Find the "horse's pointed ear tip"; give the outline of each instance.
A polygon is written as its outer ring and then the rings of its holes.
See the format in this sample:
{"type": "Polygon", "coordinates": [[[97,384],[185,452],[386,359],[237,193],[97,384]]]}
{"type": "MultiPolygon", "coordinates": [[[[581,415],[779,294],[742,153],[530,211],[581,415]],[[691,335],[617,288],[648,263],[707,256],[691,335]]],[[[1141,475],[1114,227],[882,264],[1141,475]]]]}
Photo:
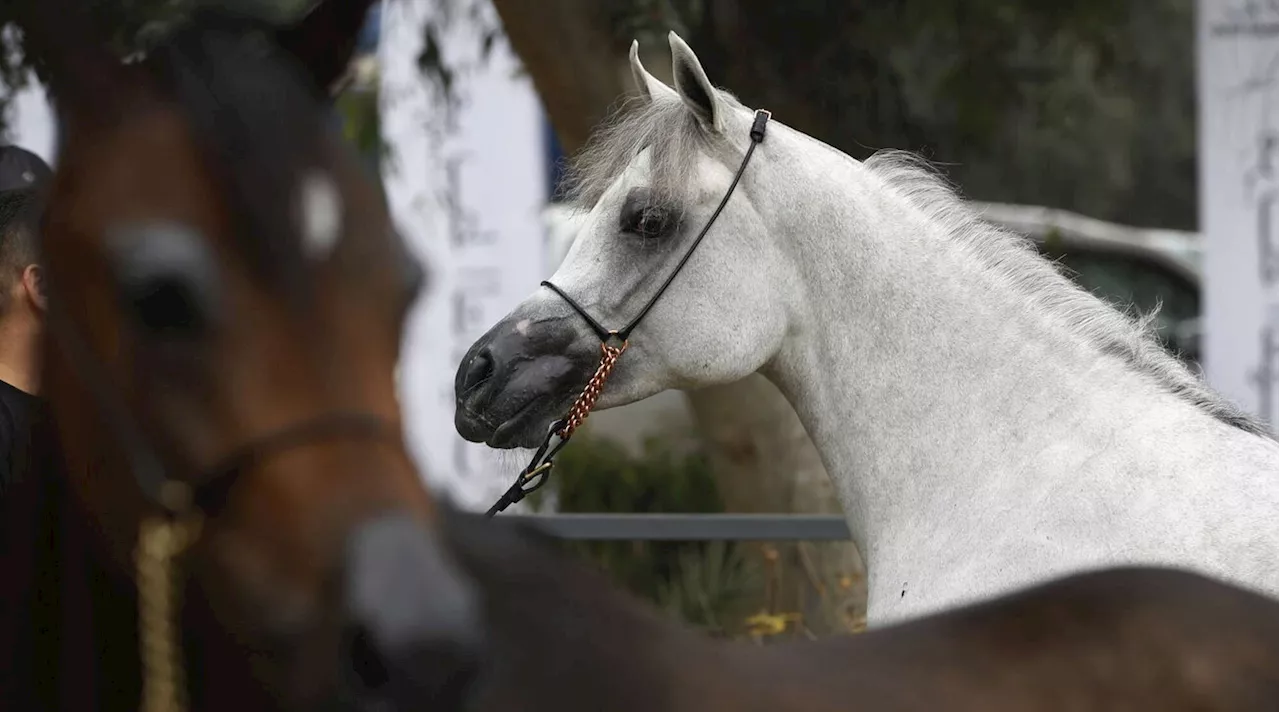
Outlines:
{"type": "Polygon", "coordinates": [[[638,52],[639,44],[637,39],[633,39],[632,43],[630,44],[629,51],[629,58],[634,61],[638,59],[638,52]]]}
{"type": "Polygon", "coordinates": [[[673,30],[669,32],[669,44],[674,58],[679,59],[691,60],[697,63],[697,58],[692,48],[673,30]]]}

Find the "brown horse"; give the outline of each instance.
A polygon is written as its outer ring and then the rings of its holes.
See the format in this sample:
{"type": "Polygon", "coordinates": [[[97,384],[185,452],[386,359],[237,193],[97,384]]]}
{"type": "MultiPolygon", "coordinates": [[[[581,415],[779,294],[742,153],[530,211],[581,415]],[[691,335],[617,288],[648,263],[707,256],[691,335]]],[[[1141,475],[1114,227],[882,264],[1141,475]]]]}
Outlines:
{"type": "Polygon", "coordinates": [[[281,33],[244,17],[202,12],[136,64],[116,62],[80,15],[81,2],[26,2],[25,49],[41,66],[60,118],[60,153],[42,237],[50,306],[43,382],[53,425],[45,434],[45,466],[7,493],[3,506],[0,708],[49,710],[181,709],[186,698],[194,709],[418,709],[425,700],[451,706],[478,663],[482,638],[475,594],[434,538],[436,512],[403,445],[393,378],[404,312],[421,280],[390,222],[382,195],[328,120],[323,92],[343,66],[370,0],[330,2],[281,33]]]}
{"type": "Polygon", "coordinates": [[[447,512],[445,529],[455,557],[483,591],[493,664],[481,678],[473,711],[609,712],[830,712],[850,710],[946,710],[982,712],[1140,710],[1272,711],[1278,704],[1277,601],[1190,573],[1163,569],[1112,569],[1074,575],[984,603],[857,635],[765,646],[710,639],[687,630],[610,586],[599,574],[559,555],[542,537],[508,520],[447,512]]]}

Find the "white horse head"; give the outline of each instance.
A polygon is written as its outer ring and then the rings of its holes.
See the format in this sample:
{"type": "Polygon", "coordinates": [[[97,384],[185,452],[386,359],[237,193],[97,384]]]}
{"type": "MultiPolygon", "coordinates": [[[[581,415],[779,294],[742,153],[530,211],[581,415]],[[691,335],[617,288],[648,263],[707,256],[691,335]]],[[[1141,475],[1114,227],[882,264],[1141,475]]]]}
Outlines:
{"type": "MultiPolygon", "coordinates": [[[[775,382],[793,404],[824,458],[869,569],[869,616],[882,621],[990,594],[1090,565],[1128,562],[1186,565],[1275,593],[1277,572],[1277,448],[1269,428],[1216,394],[1159,344],[1146,326],[1081,289],[1036,252],[1028,241],[983,222],[936,175],[902,154],[886,153],[861,162],[773,120],[711,230],[638,326],[598,404],[617,407],[667,389],[731,382],[758,370],[775,382]]],[[[632,65],[640,96],[634,107],[600,130],[573,166],[572,198],[586,210],[577,240],[551,282],[608,329],[623,328],[658,294],[726,194],[750,146],[754,113],[712,85],[689,46],[671,34],[675,90],[645,72],[632,48],[632,65]]],[[[600,337],[563,297],[543,286],[473,345],[458,370],[456,426],[464,437],[497,447],[536,446],[600,362],[600,337]]]]}
{"type": "MultiPolygon", "coordinates": [[[[673,32],[670,37],[676,86],[674,91],[643,69],[633,43],[631,61],[640,97],[615,122],[603,128],[577,160],[570,175],[571,199],[588,214],[578,220],[578,237],[551,281],[585,307],[600,324],[616,329],[632,319],[657,291],[726,192],[750,142],[753,112],[712,86],[692,50],[673,32]]],[[[804,291],[786,249],[761,215],[759,203],[772,204],[773,161],[795,160],[770,150],[768,140],[759,149],[728,204],[696,252],[631,337],[629,350],[610,380],[598,407],[613,407],[671,389],[735,381],[761,368],[781,347],[788,328],[788,304],[802,301],[804,291]]],[[[560,297],[544,286],[474,344],[459,370],[457,424],[464,437],[499,447],[537,445],[552,421],[561,416],[599,361],[599,339],[560,297]]]]}

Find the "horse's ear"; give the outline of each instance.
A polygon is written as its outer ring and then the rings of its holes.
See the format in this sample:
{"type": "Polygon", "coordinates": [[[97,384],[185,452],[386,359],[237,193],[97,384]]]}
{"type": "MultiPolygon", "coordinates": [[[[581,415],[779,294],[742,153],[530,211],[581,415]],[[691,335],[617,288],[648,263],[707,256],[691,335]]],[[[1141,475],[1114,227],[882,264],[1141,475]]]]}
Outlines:
{"type": "Polygon", "coordinates": [[[16,3],[18,9],[14,18],[23,35],[23,51],[35,68],[37,76],[48,88],[61,130],[70,125],[106,123],[121,115],[133,103],[130,94],[140,89],[131,69],[122,64],[108,49],[81,4],[67,0],[41,0],[37,2],[16,3]]]}
{"type": "Polygon", "coordinates": [[[722,99],[717,90],[713,87],[695,54],[689,47],[673,30],[668,36],[673,58],[673,73],[676,91],[684,102],[695,114],[707,129],[717,133],[723,130],[724,115],[727,110],[722,99]]]}
{"type": "Polygon", "coordinates": [[[346,71],[373,0],[322,0],[304,17],[294,25],[277,31],[276,38],[278,45],[294,56],[315,82],[326,94],[346,71]]]}
{"type": "Polygon", "coordinates": [[[639,45],[637,40],[633,40],[629,54],[630,64],[634,81],[639,94],[646,103],[650,103],[659,97],[674,97],[675,93],[671,88],[648,72],[643,66],[639,58],[639,45]]]}

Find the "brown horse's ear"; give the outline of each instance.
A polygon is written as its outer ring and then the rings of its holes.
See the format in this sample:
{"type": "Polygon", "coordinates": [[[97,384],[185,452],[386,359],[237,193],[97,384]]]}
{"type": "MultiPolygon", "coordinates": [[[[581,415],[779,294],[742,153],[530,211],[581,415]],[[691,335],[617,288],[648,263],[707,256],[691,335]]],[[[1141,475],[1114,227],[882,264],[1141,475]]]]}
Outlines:
{"type": "Polygon", "coordinates": [[[344,75],[354,52],[358,36],[374,0],[323,0],[296,25],[277,31],[277,43],[298,60],[319,88],[327,95],[336,82],[344,75]]]}
{"type": "Polygon", "coordinates": [[[119,116],[131,103],[132,90],[137,90],[137,82],[129,68],[110,52],[87,11],[87,3],[70,0],[39,0],[34,2],[16,3],[15,21],[23,33],[22,49],[41,81],[48,87],[61,124],[99,123],[119,116]]]}

